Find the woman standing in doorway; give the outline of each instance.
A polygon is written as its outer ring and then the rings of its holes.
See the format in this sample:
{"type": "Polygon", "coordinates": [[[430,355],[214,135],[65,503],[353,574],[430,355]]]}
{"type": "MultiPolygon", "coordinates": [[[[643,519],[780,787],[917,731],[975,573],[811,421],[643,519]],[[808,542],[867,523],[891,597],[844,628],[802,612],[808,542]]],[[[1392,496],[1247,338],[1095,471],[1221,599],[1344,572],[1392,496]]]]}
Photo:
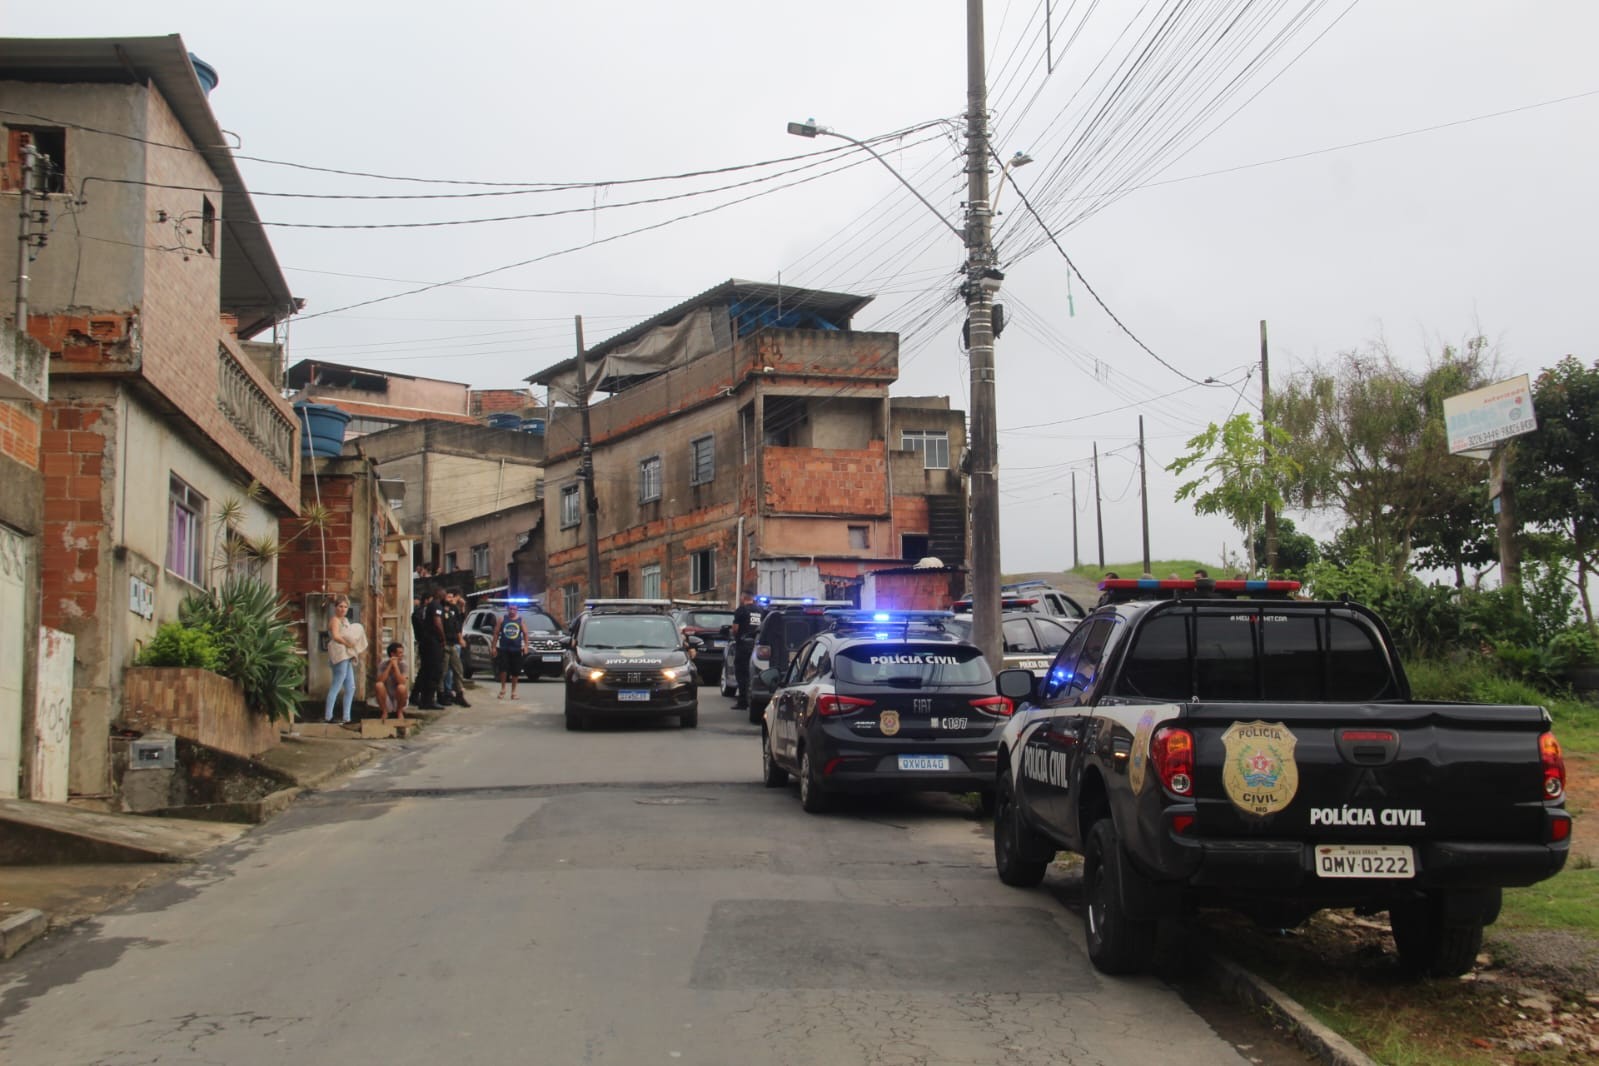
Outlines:
{"type": "Polygon", "coordinates": [[[341,595],[334,600],[334,610],[328,631],[329,636],[328,651],[331,670],[331,679],[325,703],[324,722],[332,723],[335,700],[342,694],[342,720],[345,725],[351,723],[352,705],[355,692],[354,666],[360,635],[351,631],[352,627],[348,620],[349,600],[341,595]]]}

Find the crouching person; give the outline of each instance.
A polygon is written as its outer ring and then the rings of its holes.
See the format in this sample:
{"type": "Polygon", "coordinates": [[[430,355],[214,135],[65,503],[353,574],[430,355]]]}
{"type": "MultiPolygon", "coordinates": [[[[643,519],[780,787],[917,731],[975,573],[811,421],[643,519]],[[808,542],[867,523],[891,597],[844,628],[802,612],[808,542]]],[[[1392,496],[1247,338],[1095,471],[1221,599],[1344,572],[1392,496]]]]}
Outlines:
{"type": "Polygon", "coordinates": [[[398,642],[387,645],[385,658],[379,668],[377,675],[376,692],[381,711],[381,720],[386,720],[393,712],[399,720],[404,720],[404,710],[408,702],[409,690],[407,682],[407,672],[403,656],[403,646],[398,642]]]}

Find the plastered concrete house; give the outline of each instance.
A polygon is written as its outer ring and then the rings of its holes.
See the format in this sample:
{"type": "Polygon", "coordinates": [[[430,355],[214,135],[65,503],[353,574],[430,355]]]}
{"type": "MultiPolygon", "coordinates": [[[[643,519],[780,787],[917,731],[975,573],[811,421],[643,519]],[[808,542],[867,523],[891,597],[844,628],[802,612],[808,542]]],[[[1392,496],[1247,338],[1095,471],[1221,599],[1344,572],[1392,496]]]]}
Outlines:
{"type": "MultiPolygon", "coordinates": [[[[101,796],[111,791],[109,732],[122,707],[122,669],[188,593],[216,585],[238,558],[228,541],[276,539],[280,522],[300,508],[299,429],[272,376],[278,348],[250,342],[286,320],[297,308],[207,98],[216,73],[193,60],[178,36],[104,39],[0,39],[0,106],[8,159],[0,194],[0,247],[16,248],[22,158],[27,145],[48,157],[32,206],[47,213],[50,238],[31,265],[25,332],[48,351],[49,402],[35,408],[43,486],[37,537],[41,623],[73,637],[68,785],[77,796],[101,796]]],[[[275,581],[275,565],[256,561],[264,578],[275,581]]]]}

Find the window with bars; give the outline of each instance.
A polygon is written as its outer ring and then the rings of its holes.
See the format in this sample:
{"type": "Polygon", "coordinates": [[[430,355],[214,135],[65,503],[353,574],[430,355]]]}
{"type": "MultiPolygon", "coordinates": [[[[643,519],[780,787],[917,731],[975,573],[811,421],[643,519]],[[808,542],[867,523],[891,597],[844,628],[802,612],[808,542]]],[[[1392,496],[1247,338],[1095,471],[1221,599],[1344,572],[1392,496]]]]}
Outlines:
{"type": "Polygon", "coordinates": [[[646,458],[639,463],[639,499],[641,503],[659,500],[662,495],[662,470],[661,457],[657,455],[646,458]]]}
{"type": "Polygon", "coordinates": [[[690,483],[694,485],[711,483],[715,477],[714,435],[707,435],[690,441],[690,483]]]}
{"type": "Polygon", "coordinates": [[[169,484],[169,539],[165,569],[196,586],[202,584],[203,574],[205,498],[176,476],[171,476],[169,484]]]}
{"type": "Polygon", "coordinates": [[[641,567],[641,597],[648,599],[662,599],[662,572],[659,564],[648,564],[641,567]]]}
{"type": "Polygon", "coordinates": [[[471,549],[472,570],[475,578],[488,578],[490,570],[490,561],[489,544],[474,545],[471,549]]]}
{"type": "Polygon", "coordinates": [[[581,604],[578,585],[565,585],[562,590],[563,610],[563,618],[569,623],[577,617],[581,604]]]}
{"type": "Polygon", "coordinates": [[[578,526],[580,519],[579,486],[574,484],[562,487],[560,501],[560,526],[564,529],[578,526]]]}
{"type": "Polygon", "coordinates": [[[694,594],[715,591],[714,550],[708,548],[690,553],[691,573],[691,582],[690,591],[694,594]]]}
{"type": "Polygon", "coordinates": [[[947,432],[942,430],[905,430],[902,434],[901,450],[914,451],[921,453],[924,459],[924,469],[949,469],[949,444],[947,432]]]}

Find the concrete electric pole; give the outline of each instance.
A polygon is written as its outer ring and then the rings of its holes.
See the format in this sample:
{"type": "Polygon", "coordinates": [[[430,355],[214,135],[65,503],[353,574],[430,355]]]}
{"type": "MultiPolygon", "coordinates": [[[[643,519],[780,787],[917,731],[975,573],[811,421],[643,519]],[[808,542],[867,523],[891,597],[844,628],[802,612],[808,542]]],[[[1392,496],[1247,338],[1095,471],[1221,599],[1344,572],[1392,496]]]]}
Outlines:
{"type": "Polygon", "coordinates": [[[598,508],[592,450],[589,398],[590,389],[586,378],[586,352],[584,343],[582,319],[579,314],[575,319],[577,352],[576,369],[579,398],[581,449],[579,475],[584,485],[585,496],[588,594],[590,598],[601,597],[597,515],[598,508]]]}
{"type": "Polygon", "coordinates": [[[967,155],[968,193],[966,235],[967,261],[964,290],[970,334],[971,467],[973,641],[984,653],[992,668],[999,671],[1003,664],[1000,636],[1000,531],[993,321],[993,299],[1003,277],[995,267],[991,238],[991,209],[988,186],[988,144],[983,9],[982,0],[968,0],[968,106],[967,155]]]}

